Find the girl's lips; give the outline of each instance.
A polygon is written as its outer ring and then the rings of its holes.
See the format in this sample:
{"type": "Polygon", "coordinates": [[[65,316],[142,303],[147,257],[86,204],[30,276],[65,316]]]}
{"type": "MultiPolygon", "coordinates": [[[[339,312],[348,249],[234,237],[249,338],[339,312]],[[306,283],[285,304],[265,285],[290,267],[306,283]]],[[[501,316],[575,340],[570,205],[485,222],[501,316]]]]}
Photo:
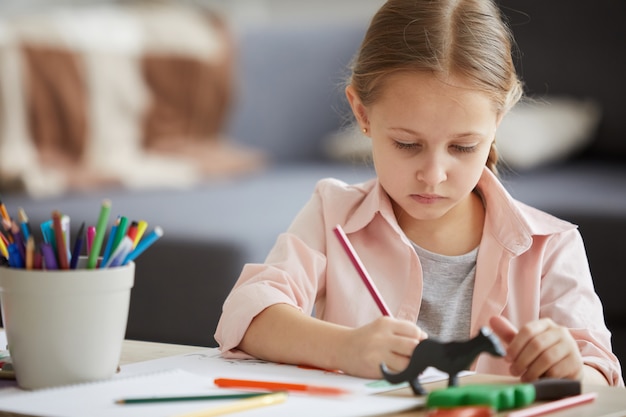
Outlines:
{"type": "Polygon", "coordinates": [[[430,194],[414,194],[410,197],[417,202],[423,204],[433,204],[438,202],[444,199],[444,197],[438,195],[430,194]]]}

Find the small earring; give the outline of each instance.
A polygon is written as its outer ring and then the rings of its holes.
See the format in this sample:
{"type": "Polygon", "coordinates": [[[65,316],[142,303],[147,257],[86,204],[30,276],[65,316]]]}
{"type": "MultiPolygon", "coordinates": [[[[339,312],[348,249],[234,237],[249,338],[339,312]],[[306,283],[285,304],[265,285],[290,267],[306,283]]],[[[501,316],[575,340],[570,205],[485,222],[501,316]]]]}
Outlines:
{"type": "Polygon", "coordinates": [[[367,127],[363,127],[362,130],[363,133],[366,134],[368,133],[368,131],[367,127]]]}

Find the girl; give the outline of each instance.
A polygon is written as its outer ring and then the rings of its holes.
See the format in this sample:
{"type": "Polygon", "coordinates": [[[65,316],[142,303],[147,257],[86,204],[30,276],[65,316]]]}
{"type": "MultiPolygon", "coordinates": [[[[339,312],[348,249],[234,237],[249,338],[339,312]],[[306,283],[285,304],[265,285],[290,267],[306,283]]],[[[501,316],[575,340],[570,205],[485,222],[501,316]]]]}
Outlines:
{"type": "Polygon", "coordinates": [[[281,234],[264,264],[247,264],[226,302],[215,336],[224,354],[251,356],[271,361],[312,365],[367,378],[381,378],[379,365],[384,362],[393,371],[404,370],[417,343],[429,336],[443,341],[469,339],[487,324],[508,345],[505,359],[482,355],[472,367],[478,372],[515,375],[528,382],[544,376],[577,379],[589,383],[623,385],[619,362],[611,351],[610,334],[605,325],[601,303],[593,287],[582,239],[575,226],[513,200],[496,178],[496,129],[503,116],[523,95],[511,57],[512,37],[492,0],[388,0],[375,15],[355,60],[346,94],[359,127],[371,139],[373,162],[378,178],[362,184],[349,185],[334,179],[323,179],[286,233],[281,234]],[[382,316],[332,230],[341,224],[394,317],[382,316]]]}

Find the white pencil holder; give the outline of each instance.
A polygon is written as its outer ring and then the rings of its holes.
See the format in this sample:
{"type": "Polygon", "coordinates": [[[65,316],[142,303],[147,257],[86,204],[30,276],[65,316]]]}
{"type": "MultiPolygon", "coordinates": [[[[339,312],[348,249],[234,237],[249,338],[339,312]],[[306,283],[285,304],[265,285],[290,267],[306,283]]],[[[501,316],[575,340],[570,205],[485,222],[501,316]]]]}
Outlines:
{"type": "Polygon", "coordinates": [[[114,375],[118,366],[127,324],[131,289],[134,283],[135,264],[131,262],[125,266],[105,269],[81,269],[48,271],[42,270],[30,270],[0,267],[0,301],[9,350],[18,384],[22,389],[34,389],[108,379],[114,375]]]}

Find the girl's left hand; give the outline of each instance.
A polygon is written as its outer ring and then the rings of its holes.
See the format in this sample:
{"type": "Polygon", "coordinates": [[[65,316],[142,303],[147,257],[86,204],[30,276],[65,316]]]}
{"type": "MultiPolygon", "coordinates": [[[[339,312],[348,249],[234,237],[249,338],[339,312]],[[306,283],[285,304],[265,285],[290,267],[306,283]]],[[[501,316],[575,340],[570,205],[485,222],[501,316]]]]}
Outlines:
{"type": "Polygon", "coordinates": [[[577,344],[568,329],[558,325],[550,319],[541,319],[527,323],[518,331],[508,320],[501,316],[495,316],[490,319],[490,325],[493,331],[508,346],[505,360],[510,363],[510,371],[512,375],[520,377],[523,382],[530,382],[542,377],[563,378],[578,380],[583,380],[583,362],[577,344]]]}

